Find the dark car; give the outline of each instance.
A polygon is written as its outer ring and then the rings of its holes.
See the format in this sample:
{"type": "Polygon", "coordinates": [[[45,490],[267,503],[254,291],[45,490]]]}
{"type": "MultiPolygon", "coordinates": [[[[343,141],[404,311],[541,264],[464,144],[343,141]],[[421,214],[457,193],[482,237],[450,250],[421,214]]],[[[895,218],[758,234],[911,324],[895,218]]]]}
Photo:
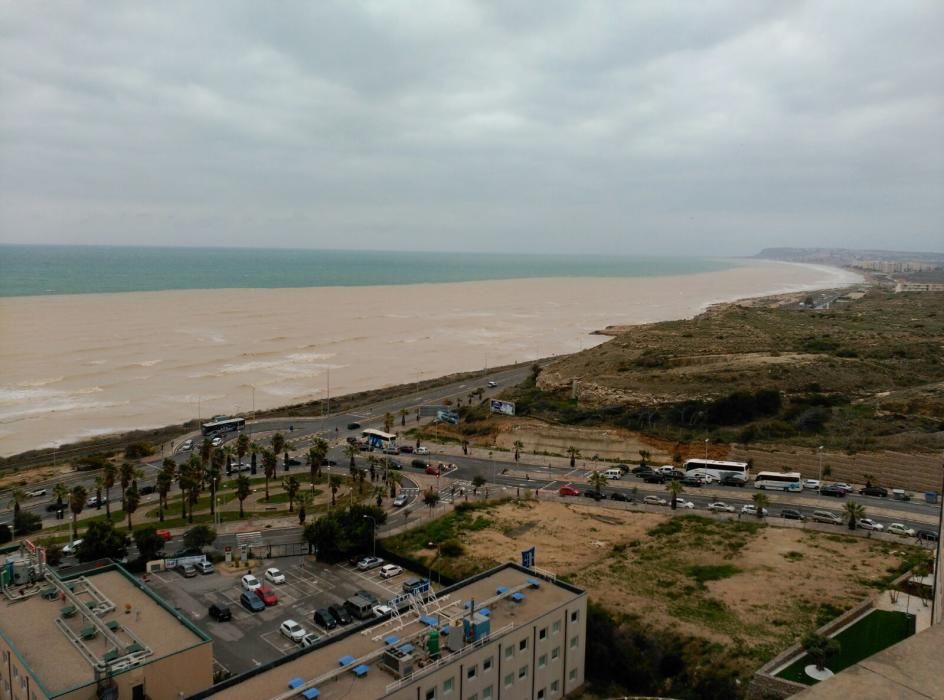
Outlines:
{"type": "Polygon", "coordinates": [[[334,460],[329,459],[325,459],[321,461],[321,466],[330,466],[332,467],[337,466],[337,462],[334,460]]]}
{"type": "Polygon", "coordinates": [[[328,609],[324,608],[316,610],[313,617],[315,623],[328,631],[337,627],[337,621],[328,609]]]}
{"type": "Polygon", "coordinates": [[[251,612],[263,612],[266,608],[265,604],[253,591],[244,591],[240,597],[240,602],[245,608],[251,612]]]}
{"type": "Polygon", "coordinates": [[[354,422],[347,424],[347,429],[350,430],[356,430],[361,428],[361,424],[354,422]]]}
{"type": "Polygon", "coordinates": [[[415,459],[411,461],[411,466],[415,468],[424,470],[431,465],[427,462],[420,459],[415,459]]]}
{"type": "Polygon", "coordinates": [[[663,473],[663,477],[664,476],[666,480],[681,480],[685,478],[685,473],[679,470],[670,470],[663,473]]]}
{"type": "Polygon", "coordinates": [[[335,604],[328,606],[328,611],[332,614],[339,624],[344,625],[350,624],[352,622],[352,618],[347,609],[340,605],[335,604]]]}
{"type": "Polygon", "coordinates": [[[632,468],[631,472],[633,475],[640,476],[653,472],[652,468],[646,465],[642,465],[632,468]]]}
{"type": "Polygon", "coordinates": [[[50,503],[45,506],[45,512],[55,512],[61,508],[64,509],[66,508],[66,504],[60,505],[54,502],[55,503],[50,503]]]}
{"type": "Polygon", "coordinates": [[[148,495],[152,494],[156,492],[156,487],[153,485],[145,485],[139,488],[139,495],[148,495]]]}
{"type": "Polygon", "coordinates": [[[723,477],[720,481],[720,485],[725,486],[729,486],[744,487],[746,481],[744,478],[734,475],[729,474],[723,477]]]}
{"type": "Polygon", "coordinates": [[[401,470],[403,469],[403,465],[398,461],[394,459],[387,457],[381,464],[386,466],[388,469],[401,470]]]}
{"type": "Polygon", "coordinates": [[[820,488],[820,495],[825,496],[839,498],[844,498],[846,495],[846,491],[840,487],[834,486],[825,486],[820,488]]]}
{"type": "Polygon", "coordinates": [[[646,483],[656,483],[661,484],[665,483],[666,479],[662,473],[656,472],[650,472],[645,474],[643,478],[646,483]]]}
{"type": "Polygon", "coordinates": [[[882,487],[874,486],[869,486],[860,490],[859,492],[861,495],[881,497],[887,497],[888,493],[887,489],[882,487]]]}
{"type": "Polygon", "coordinates": [[[937,542],[939,539],[938,533],[934,531],[930,530],[918,530],[915,537],[919,540],[929,542],[937,542]]]}
{"type": "Polygon", "coordinates": [[[296,458],[289,458],[286,463],[289,466],[300,466],[302,465],[302,461],[296,458]]]}
{"type": "Polygon", "coordinates": [[[601,500],[604,498],[601,494],[594,490],[585,490],[582,495],[585,497],[592,498],[597,501],[601,500]]]}
{"type": "Polygon", "coordinates": [[[359,590],[355,591],[354,595],[362,598],[372,605],[372,606],[376,605],[380,602],[376,595],[365,590],[359,590]]]}
{"type": "Polygon", "coordinates": [[[628,502],[632,502],[631,498],[619,492],[615,491],[610,494],[610,499],[616,501],[628,502]]]}
{"type": "Polygon", "coordinates": [[[232,614],[230,609],[228,606],[214,603],[209,608],[209,616],[220,622],[232,620],[232,614]]]}
{"type": "Polygon", "coordinates": [[[681,479],[681,483],[684,485],[694,487],[700,487],[703,485],[701,480],[694,476],[686,476],[681,479]]]}
{"type": "Polygon", "coordinates": [[[793,509],[782,509],[780,513],[780,517],[784,519],[796,520],[801,521],[805,520],[805,518],[799,510],[793,509]]]}
{"type": "Polygon", "coordinates": [[[411,445],[400,445],[398,449],[400,453],[407,454],[412,454],[414,451],[414,447],[411,445]]]}

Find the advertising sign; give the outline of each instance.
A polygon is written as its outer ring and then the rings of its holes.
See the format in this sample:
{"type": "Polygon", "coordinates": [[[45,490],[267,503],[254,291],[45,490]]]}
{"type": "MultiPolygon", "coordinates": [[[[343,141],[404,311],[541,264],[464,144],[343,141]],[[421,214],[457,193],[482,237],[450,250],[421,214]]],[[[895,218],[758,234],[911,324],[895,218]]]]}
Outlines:
{"type": "Polygon", "coordinates": [[[489,403],[491,412],[501,414],[513,416],[515,415],[515,402],[504,401],[496,399],[490,399],[489,403]]]}

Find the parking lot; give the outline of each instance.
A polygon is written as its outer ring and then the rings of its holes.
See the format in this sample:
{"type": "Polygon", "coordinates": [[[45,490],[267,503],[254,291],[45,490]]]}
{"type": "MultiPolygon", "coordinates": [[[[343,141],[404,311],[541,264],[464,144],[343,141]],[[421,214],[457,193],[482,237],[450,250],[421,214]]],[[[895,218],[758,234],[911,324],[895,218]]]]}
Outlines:
{"type": "Polygon", "coordinates": [[[328,632],[315,624],[313,618],[315,610],[333,604],[341,604],[358,590],[370,591],[383,603],[401,593],[403,581],[417,576],[409,570],[388,579],[380,578],[379,567],[363,573],[350,564],[326,565],[307,555],[269,560],[252,568],[251,573],[275,592],[279,603],[253,614],[240,604],[241,586],[240,577],[249,571],[244,569],[232,573],[219,571],[189,579],[172,570],[150,575],[150,584],[160,596],[214,638],[214,654],[220,667],[234,674],[254,668],[295,650],[299,647],[279,633],[279,624],[292,618],[307,630],[323,637],[338,633],[344,626],[328,632]],[[228,605],[232,613],[232,621],[218,622],[209,617],[208,608],[213,603],[228,605]],[[285,575],[286,583],[273,584],[263,579],[264,571],[275,566],[285,575]]]}

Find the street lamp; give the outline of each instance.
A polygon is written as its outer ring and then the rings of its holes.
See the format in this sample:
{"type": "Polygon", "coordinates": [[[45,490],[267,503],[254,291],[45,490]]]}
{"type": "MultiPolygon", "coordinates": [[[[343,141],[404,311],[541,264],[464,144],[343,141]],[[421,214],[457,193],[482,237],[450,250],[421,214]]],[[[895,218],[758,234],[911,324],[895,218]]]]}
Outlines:
{"type": "Polygon", "coordinates": [[[706,438],[704,441],[705,445],[705,460],[709,459],[708,458],[708,447],[709,439],[706,438]]]}
{"type": "Polygon", "coordinates": [[[374,517],[365,514],[362,517],[371,521],[372,525],[372,555],[376,557],[376,522],[374,517]]]}
{"type": "MultiPolygon", "coordinates": [[[[818,454],[819,468],[819,481],[822,482],[823,474],[822,455],[822,451],[824,448],[824,446],[819,446],[817,449],[818,454]]],[[[819,484],[822,486],[822,483],[819,484]]]]}

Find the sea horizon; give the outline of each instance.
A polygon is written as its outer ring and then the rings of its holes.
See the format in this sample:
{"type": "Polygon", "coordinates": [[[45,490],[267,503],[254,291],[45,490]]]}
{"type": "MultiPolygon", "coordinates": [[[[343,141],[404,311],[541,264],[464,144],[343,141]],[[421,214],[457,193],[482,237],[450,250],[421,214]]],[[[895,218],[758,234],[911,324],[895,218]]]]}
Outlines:
{"type": "Polygon", "coordinates": [[[10,297],[212,289],[279,289],[333,287],[357,287],[549,278],[614,278],[659,277],[724,271],[746,263],[731,258],[688,256],[591,255],[421,251],[365,251],[338,249],[86,245],[50,245],[0,244],[0,297],[10,297]]]}

